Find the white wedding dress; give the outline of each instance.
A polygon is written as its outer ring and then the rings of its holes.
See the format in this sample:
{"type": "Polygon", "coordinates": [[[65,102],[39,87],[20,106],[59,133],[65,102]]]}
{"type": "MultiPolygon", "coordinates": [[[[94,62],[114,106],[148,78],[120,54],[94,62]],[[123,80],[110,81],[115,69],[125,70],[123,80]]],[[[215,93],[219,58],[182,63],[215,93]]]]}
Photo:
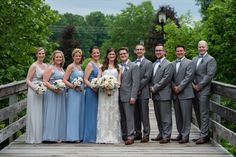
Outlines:
{"type": "MultiPolygon", "coordinates": [[[[120,143],[122,140],[121,135],[120,116],[118,100],[119,96],[119,92],[117,88],[116,91],[110,96],[105,92],[103,90],[99,90],[98,105],[97,124],[97,132],[96,143],[120,143]]],[[[108,69],[103,72],[103,75],[112,75],[118,79],[118,72],[116,68],[112,68],[114,69],[108,69]]]]}

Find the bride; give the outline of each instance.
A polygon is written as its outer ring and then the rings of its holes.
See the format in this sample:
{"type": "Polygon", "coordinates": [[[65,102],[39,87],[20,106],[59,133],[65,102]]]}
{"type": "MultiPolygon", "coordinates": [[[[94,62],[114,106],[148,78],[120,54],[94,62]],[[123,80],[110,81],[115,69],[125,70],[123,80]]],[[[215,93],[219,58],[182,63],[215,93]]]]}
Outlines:
{"type": "MultiPolygon", "coordinates": [[[[96,143],[120,143],[121,141],[121,132],[120,119],[120,115],[118,101],[119,95],[118,97],[119,92],[117,88],[115,91],[114,90],[110,96],[106,91],[102,90],[104,89],[99,89],[98,105],[97,124],[97,132],[96,143]]],[[[109,48],[106,53],[105,61],[100,69],[99,76],[97,77],[101,77],[105,75],[111,75],[115,77],[118,81],[120,84],[121,72],[120,68],[117,62],[117,56],[114,49],[113,48],[109,48]]]]}

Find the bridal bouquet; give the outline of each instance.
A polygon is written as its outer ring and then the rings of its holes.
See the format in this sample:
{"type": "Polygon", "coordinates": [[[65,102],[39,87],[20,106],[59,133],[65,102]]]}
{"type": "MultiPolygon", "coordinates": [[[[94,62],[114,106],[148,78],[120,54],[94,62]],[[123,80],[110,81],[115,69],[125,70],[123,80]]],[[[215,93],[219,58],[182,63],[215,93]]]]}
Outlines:
{"type": "Polygon", "coordinates": [[[53,87],[54,85],[55,89],[59,89],[62,90],[66,87],[64,82],[62,81],[64,80],[59,79],[57,81],[56,79],[53,83],[53,87]]]}
{"type": "Polygon", "coordinates": [[[43,82],[36,82],[35,87],[34,89],[37,94],[44,94],[45,93],[47,89],[45,85],[44,86],[43,82]]]}
{"type": "Polygon", "coordinates": [[[75,78],[72,82],[74,86],[75,84],[76,88],[77,88],[81,91],[82,91],[82,87],[81,87],[83,82],[83,78],[78,76],[79,77],[75,78]]]}
{"type": "Polygon", "coordinates": [[[98,88],[99,86],[99,79],[97,78],[93,78],[91,82],[91,88],[98,88]]]}
{"type": "Polygon", "coordinates": [[[119,84],[116,78],[117,77],[115,77],[111,75],[106,75],[102,76],[99,80],[99,87],[104,90],[107,94],[109,96],[111,96],[116,89],[119,88],[119,84]]]}

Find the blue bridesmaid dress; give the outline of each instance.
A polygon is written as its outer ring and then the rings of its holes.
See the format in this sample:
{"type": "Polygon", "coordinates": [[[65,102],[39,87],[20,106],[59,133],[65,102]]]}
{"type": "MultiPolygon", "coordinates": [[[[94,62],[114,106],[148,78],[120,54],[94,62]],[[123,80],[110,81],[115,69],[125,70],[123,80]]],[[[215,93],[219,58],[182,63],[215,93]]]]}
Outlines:
{"type": "MultiPolygon", "coordinates": [[[[97,120],[97,116],[98,100],[98,93],[93,91],[90,87],[87,87],[85,93],[85,121],[84,138],[84,142],[86,142],[95,143],[96,141],[97,120]]],[[[93,69],[88,79],[91,83],[91,81],[93,78],[97,78],[98,73],[98,69],[95,64],[91,62],[92,63],[92,67],[93,69]]]]}
{"type": "MultiPolygon", "coordinates": [[[[57,94],[54,92],[48,89],[45,94],[43,106],[43,141],[63,141],[65,140],[66,132],[66,117],[65,94],[65,90],[61,91],[61,93],[57,94]]],[[[53,65],[53,72],[49,80],[49,83],[53,84],[54,81],[59,79],[63,79],[64,74],[64,70],[60,71],[56,68],[53,65]]]]}
{"type": "MultiPolygon", "coordinates": [[[[81,141],[83,140],[84,128],[84,91],[78,91],[74,89],[69,88],[68,90],[67,101],[67,124],[66,141],[81,141]]],[[[69,81],[72,83],[74,79],[79,77],[83,78],[84,74],[83,71],[79,70],[78,69],[78,68],[74,66],[74,68],[69,78],[69,81]]],[[[83,83],[81,87],[83,88],[83,83]]]]}

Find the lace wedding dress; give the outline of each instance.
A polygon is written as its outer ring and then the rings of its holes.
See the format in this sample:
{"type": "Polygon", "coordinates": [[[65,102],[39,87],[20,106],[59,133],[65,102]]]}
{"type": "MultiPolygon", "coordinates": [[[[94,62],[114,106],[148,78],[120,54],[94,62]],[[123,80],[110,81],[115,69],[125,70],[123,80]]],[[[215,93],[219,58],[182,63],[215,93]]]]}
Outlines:
{"type": "MultiPolygon", "coordinates": [[[[119,92],[117,88],[116,91],[110,96],[105,92],[103,90],[99,90],[98,105],[97,124],[97,132],[96,143],[120,143],[122,138],[121,137],[120,115],[118,101],[119,96],[119,92]]],[[[116,68],[112,68],[114,69],[108,69],[103,72],[103,75],[113,75],[114,77],[118,78],[118,72],[116,68]]]]}

